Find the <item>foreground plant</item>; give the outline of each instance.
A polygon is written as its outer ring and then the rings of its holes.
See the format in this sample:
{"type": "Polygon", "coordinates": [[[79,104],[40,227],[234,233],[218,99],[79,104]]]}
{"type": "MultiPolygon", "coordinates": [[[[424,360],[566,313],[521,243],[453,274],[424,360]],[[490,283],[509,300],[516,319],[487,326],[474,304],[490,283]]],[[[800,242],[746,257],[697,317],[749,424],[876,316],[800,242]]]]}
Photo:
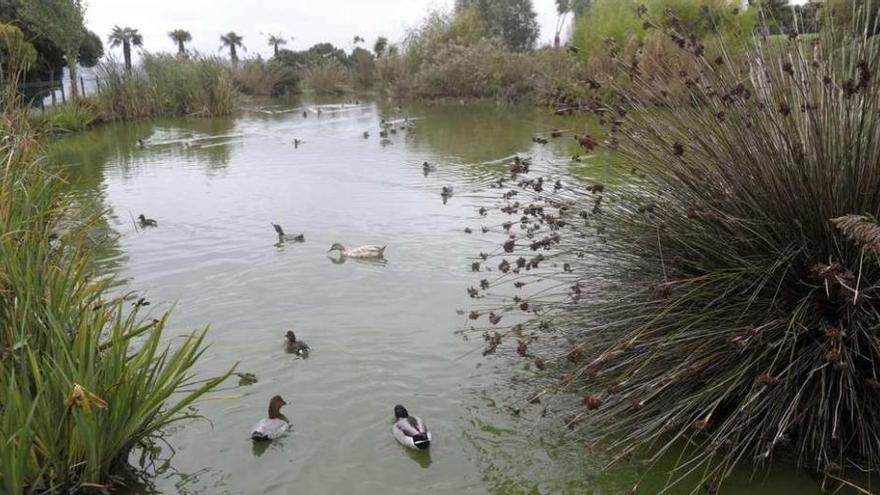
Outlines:
{"type": "Polygon", "coordinates": [[[85,241],[94,238],[94,225],[74,222],[69,213],[77,207],[63,192],[60,179],[47,173],[39,164],[39,137],[26,127],[26,119],[7,110],[0,124],[0,295],[0,493],[51,493],[106,488],[126,466],[131,450],[148,447],[161,437],[163,429],[172,423],[196,417],[192,404],[223,381],[229,374],[193,384],[193,368],[204,350],[205,330],[186,336],[172,348],[164,344],[163,332],[169,315],[154,320],[142,317],[121,299],[109,297],[111,281],[97,273],[85,241]]]}
{"type": "MultiPolygon", "coordinates": [[[[603,146],[614,151],[622,184],[563,184],[535,177],[520,180],[502,210],[518,219],[502,226],[513,234],[494,257],[483,257],[503,275],[469,291],[474,298],[498,285],[512,284],[524,294],[489,314],[486,353],[504,352],[504,337],[512,339],[516,354],[540,370],[528,402],[538,403],[559,390],[582,398],[578,404],[560,399],[554,406],[567,427],[587,434],[617,462],[642,453],[655,462],[668,453],[677,459],[667,484],[714,491],[741,462],[767,466],[776,458],[786,458],[848,486],[858,485],[854,473],[880,471],[880,315],[880,228],[873,219],[880,217],[880,93],[876,77],[879,45],[867,35],[873,28],[828,33],[814,43],[802,43],[794,33],[785,49],[763,50],[760,44],[744,62],[725,55],[707,57],[702,43],[673,28],[666,35],[692,58],[684,68],[668,67],[663,77],[676,78],[689,95],[690,105],[677,106],[653,75],[641,73],[642,60],[627,60],[634,89],[620,89],[620,104],[596,110],[611,129],[607,137],[576,136],[586,152],[603,146]],[[531,322],[501,329],[519,310],[532,314],[531,322]]],[[[510,170],[518,175],[529,170],[516,162],[510,170]]]]}

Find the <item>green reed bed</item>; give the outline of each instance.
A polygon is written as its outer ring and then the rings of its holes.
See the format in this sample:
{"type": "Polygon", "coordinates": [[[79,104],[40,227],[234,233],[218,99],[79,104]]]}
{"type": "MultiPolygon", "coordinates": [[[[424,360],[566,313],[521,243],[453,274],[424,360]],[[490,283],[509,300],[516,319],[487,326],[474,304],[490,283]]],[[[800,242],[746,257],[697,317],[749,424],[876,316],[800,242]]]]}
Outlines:
{"type": "Polygon", "coordinates": [[[486,301],[470,317],[490,323],[483,329],[487,352],[524,360],[534,372],[522,400],[589,439],[594,446],[607,452],[612,464],[640,455],[650,464],[677,458],[668,475],[668,485],[714,492],[738,464],[765,466],[785,459],[820,474],[824,483],[854,487],[880,468],[880,231],[880,88],[877,81],[878,45],[861,27],[844,32],[830,28],[819,38],[806,44],[792,38],[785,47],[764,52],[761,41],[747,58],[707,57],[700,42],[671,28],[665,33],[689,59],[684,68],[659,64],[690,96],[684,105],[627,59],[633,89],[620,88],[621,101],[596,111],[609,128],[605,136],[575,135],[587,153],[602,148],[613,150],[618,173],[629,177],[625,184],[555,184],[555,178],[526,175],[522,163],[511,164],[516,186],[504,195],[502,210],[511,216],[503,246],[483,256],[474,269],[491,268],[495,274],[468,291],[483,302],[512,291],[501,306],[486,301]],[[528,323],[509,326],[519,315],[530,317],[528,323]]]}
{"type": "Polygon", "coordinates": [[[196,417],[192,403],[223,381],[226,375],[194,383],[193,367],[205,349],[205,331],[194,332],[168,346],[163,336],[168,314],[148,319],[120,298],[110,298],[108,277],[100,275],[85,243],[97,219],[72,219],[69,214],[74,207],[60,179],[46,172],[40,163],[40,138],[24,125],[25,118],[6,115],[0,129],[0,338],[0,493],[54,493],[103,489],[119,481],[132,449],[151,447],[170,423],[196,417]]]}
{"type": "Polygon", "coordinates": [[[231,67],[217,57],[194,56],[184,57],[165,54],[145,54],[140,65],[129,72],[120,64],[113,61],[101,65],[98,75],[100,81],[98,95],[105,120],[129,120],[179,115],[212,117],[229,115],[239,110],[240,96],[231,67]]]}

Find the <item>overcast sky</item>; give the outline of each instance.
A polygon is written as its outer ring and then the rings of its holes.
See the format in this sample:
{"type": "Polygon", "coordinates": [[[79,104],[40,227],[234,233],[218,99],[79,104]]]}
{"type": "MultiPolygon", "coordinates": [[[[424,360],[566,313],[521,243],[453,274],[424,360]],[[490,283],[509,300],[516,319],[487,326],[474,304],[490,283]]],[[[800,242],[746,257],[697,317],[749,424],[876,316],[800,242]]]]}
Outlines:
{"type": "MultiPolygon", "coordinates": [[[[449,10],[455,0],[147,0],[88,0],[87,24],[90,29],[100,35],[104,41],[114,25],[127,26],[138,29],[144,38],[144,48],[149,51],[175,51],[175,46],[167,35],[168,31],[179,28],[188,30],[194,39],[189,46],[204,53],[217,53],[220,45],[219,37],[223,33],[234,31],[243,36],[247,55],[260,54],[267,58],[272,52],[266,41],[268,34],[279,33],[295,39],[285,47],[296,50],[305,49],[317,43],[328,41],[348,51],[352,49],[352,40],[355,34],[367,39],[367,48],[371,48],[377,36],[383,35],[393,42],[401,40],[407,28],[417,26],[430,9],[449,10]]],[[[533,0],[541,28],[539,44],[552,42],[557,17],[554,0],[533,0]]],[[[115,50],[120,57],[121,48],[115,50]]]]}

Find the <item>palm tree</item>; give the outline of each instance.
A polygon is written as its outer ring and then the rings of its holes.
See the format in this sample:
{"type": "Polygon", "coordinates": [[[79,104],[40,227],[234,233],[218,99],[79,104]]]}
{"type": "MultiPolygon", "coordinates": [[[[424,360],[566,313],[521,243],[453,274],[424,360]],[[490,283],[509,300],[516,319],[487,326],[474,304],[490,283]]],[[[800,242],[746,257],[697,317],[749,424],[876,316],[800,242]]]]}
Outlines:
{"type": "Polygon", "coordinates": [[[287,44],[287,40],[279,34],[277,35],[269,35],[268,42],[269,45],[274,47],[274,54],[277,58],[279,50],[279,45],[283,45],[287,44]]]}
{"type": "Polygon", "coordinates": [[[176,29],[167,33],[171,39],[178,45],[178,54],[182,56],[186,54],[185,43],[186,43],[192,40],[191,34],[187,31],[182,29],[176,29]]]}
{"type": "Polygon", "coordinates": [[[230,32],[220,37],[221,43],[221,49],[228,46],[230,53],[230,58],[235,65],[238,61],[238,57],[236,48],[239,47],[246,51],[246,48],[242,45],[243,37],[234,32],[230,32]]]}
{"type": "Polygon", "coordinates": [[[143,38],[137,29],[126,27],[122,28],[116,25],[111,33],[108,37],[108,41],[111,47],[117,47],[121,45],[123,47],[123,51],[125,66],[127,71],[131,71],[131,45],[138,47],[143,46],[143,38]]]}
{"type": "Polygon", "coordinates": [[[377,38],[374,44],[373,50],[377,58],[381,58],[384,54],[388,44],[388,40],[383,35],[377,38]]]}

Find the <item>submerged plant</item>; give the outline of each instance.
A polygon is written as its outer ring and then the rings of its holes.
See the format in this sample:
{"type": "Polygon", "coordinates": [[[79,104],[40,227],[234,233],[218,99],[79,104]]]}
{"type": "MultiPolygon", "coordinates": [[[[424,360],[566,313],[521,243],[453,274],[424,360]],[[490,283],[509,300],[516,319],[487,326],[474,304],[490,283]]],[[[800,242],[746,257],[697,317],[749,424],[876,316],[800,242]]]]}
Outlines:
{"type": "MultiPolygon", "coordinates": [[[[743,62],[729,55],[707,58],[697,39],[669,30],[690,59],[686,68],[664,67],[669,76],[677,75],[690,104],[679,105],[651,77],[632,71],[633,89],[620,89],[623,99],[598,111],[611,129],[599,145],[615,150],[620,174],[628,174],[630,185],[570,185],[553,192],[534,187],[541,181],[522,178],[514,204],[509,194],[505,210],[521,219],[496,256],[525,260],[491,284],[536,285],[531,295],[542,304],[521,305],[531,294],[523,290],[504,310],[529,309],[534,316],[530,323],[507,330],[520,358],[552,371],[537,376],[538,396],[558,390],[584,398],[578,405],[563,401],[557,413],[571,429],[580,430],[607,449],[614,463],[642,451],[655,463],[666,453],[678,457],[667,483],[716,488],[740,462],[768,466],[775,458],[794,458],[798,464],[849,485],[857,484],[851,473],[880,471],[880,333],[880,228],[873,219],[880,217],[880,92],[876,75],[880,47],[865,28],[843,32],[830,29],[814,43],[803,43],[793,34],[786,47],[764,50],[760,42],[743,62]]],[[[501,352],[497,338],[491,335],[488,350],[501,352]]]]}

